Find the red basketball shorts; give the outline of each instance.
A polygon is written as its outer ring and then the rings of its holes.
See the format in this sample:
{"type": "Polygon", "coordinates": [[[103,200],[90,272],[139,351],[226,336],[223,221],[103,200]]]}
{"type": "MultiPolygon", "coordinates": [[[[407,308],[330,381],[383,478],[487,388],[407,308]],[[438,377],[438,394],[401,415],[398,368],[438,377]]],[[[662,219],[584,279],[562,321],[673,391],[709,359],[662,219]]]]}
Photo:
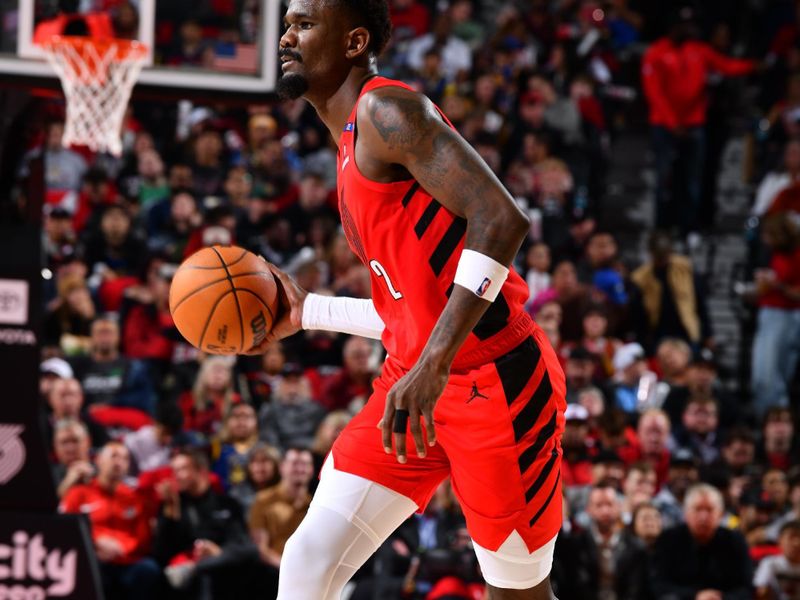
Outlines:
{"type": "Polygon", "coordinates": [[[407,435],[408,460],[406,464],[398,463],[395,455],[384,452],[378,423],[383,416],[388,390],[407,372],[390,358],[386,361],[368,403],[339,436],[332,449],[335,468],[373,481],[410,498],[423,510],[442,480],[449,475],[455,492],[463,510],[470,533],[475,542],[487,550],[496,551],[515,529],[531,552],[549,542],[560,530],[562,518],[560,466],[562,453],[560,441],[564,426],[565,378],[554,351],[542,331],[534,326],[530,336],[509,353],[477,369],[452,374],[434,412],[437,442],[425,458],[417,458],[413,437],[407,435]]]}

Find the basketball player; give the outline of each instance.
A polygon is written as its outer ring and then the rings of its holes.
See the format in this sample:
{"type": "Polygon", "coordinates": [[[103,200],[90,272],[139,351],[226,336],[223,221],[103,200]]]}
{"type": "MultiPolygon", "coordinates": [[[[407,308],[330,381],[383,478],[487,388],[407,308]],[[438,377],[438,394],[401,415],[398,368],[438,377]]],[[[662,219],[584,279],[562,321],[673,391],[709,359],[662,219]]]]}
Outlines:
{"type": "Polygon", "coordinates": [[[303,329],[326,329],[382,339],[388,355],[369,402],[338,438],[323,469],[321,481],[308,514],[287,545],[281,562],[279,600],[335,600],[352,575],[396,528],[414,512],[424,508],[440,482],[449,475],[464,512],[491,599],[551,599],[549,579],[555,539],[561,524],[560,439],[564,427],[565,379],[549,341],[522,309],[528,293],[525,282],[508,268],[528,230],[528,222],[494,174],[457,132],[436,106],[404,84],[377,76],[376,60],[390,37],[390,21],[386,0],[290,0],[280,47],[283,74],[277,89],[284,97],[306,97],[338,142],[338,189],[341,217],[349,245],[371,272],[372,300],[325,297],[307,293],[277,268],[272,269],[281,283],[284,313],[266,343],[303,329]]]}

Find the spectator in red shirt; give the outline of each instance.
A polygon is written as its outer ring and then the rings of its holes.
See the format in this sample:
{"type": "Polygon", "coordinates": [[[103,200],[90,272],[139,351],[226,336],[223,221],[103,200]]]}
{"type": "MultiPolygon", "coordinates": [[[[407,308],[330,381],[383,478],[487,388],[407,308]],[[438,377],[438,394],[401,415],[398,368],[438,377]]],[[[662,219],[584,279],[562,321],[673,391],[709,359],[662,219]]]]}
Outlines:
{"type": "Polygon", "coordinates": [[[421,36],[430,30],[430,14],[428,8],[416,0],[393,0],[390,4],[390,11],[393,28],[393,38],[398,42],[421,36]]]}
{"type": "Polygon", "coordinates": [[[751,380],[756,413],[761,417],[771,406],[789,406],[789,385],[794,375],[800,353],[798,342],[800,338],[800,236],[797,227],[786,213],[778,213],[765,219],[762,228],[762,241],[773,251],[768,269],[757,270],[755,274],[759,307],[756,332],[753,344],[751,380]]]}
{"type": "Polygon", "coordinates": [[[728,76],[746,75],[755,69],[754,61],[732,59],[718,53],[705,43],[694,39],[696,26],[692,9],[687,7],[680,10],[677,21],[672,27],[668,36],[656,41],[644,55],[642,72],[643,88],[649,104],[656,166],[657,223],[660,228],[679,226],[684,235],[697,231],[702,189],[704,162],[706,153],[704,128],[708,103],[707,79],[712,71],[728,76]],[[675,160],[682,162],[683,181],[674,181],[669,190],[675,160]]]}
{"type": "Polygon", "coordinates": [[[370,364],[370,357],[372,353],[372,344],[364,338],[353,336],[348,339],[343,348],[343,369],[324,384],[319,401],[327,410],[336,410],[347,409],[353,401],[359,400],[364,404],[371,391],[371,382],[374,374],[370,364]]]}
{"type": "Polygon", "coordinates": [[[97,477],[89,483],[77,485],[70,489],[62,501],[60,508],[62,512],[87,514],[91,523],[94,546],[99,560],[106,596],[112,598],[143,599],[151,595],[160,576],[160,570],[155,561],[147,556],[151,540],[151,531],[141,502],[135,491],[122,483],[128,472],[129,464],[129,454],[127,448],[119,442],[109,442],[101,451],[96,459],[97,477]]]}
{"type": "Polygon", "coordinates": [[[562,481],[565,486],[586,486],[592,484],[592,464],[590,456],[588,417],[589,413],[582,405],[574,404],[568,404],[565,414],[566,423],[562,442],[564,461],[562,465],[562,481]]]}

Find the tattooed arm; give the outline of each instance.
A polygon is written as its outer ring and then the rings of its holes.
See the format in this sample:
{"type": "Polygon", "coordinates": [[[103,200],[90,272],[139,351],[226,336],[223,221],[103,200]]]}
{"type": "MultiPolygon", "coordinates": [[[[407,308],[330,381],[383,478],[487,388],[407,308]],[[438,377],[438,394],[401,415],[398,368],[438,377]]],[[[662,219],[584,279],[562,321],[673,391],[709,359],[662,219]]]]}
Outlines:
{"type": "MultiPolygon", "coordinates": [[[[358,137],[356,161],[364,168],[389,173],[405,170],[419,182],[422,187],[453,213],[467,220],[465,247],[488,256],[506,266],[510,265],[528,231],[528,221],[498,179],[473,148],[442,119],[430,101],[422,95],[397,87],[383,87],[367,93],[358,105],[358,137]]],[[[424,457],[425,449],[418,416],[423,415],[429,444],[434,443],[433,408],[445,386],[453,359],[469,334],[491,304],[460,285],[455,287],[416,365],[390,391],[382,424],[385,450],[391,451],[391,426],[396,408],[409,410],[411,428],[418,454],[424,457]]],[[[395,434],[394,439],[398,460],[405,462],[405,435],[395,434]]]]}

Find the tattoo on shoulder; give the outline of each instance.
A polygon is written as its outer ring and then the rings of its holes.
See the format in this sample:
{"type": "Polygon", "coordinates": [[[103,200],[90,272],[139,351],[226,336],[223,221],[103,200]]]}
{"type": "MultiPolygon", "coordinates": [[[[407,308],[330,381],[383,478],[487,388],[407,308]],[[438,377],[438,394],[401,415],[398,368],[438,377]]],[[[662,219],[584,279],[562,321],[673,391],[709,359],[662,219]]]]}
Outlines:
{"type": "Polygon", "coordinates": [[[424,104],[419,99],[392,95],[381,95],[374,98],[370,106],[370,120],[384,141],[388,143],[390,149],[407,148],[417,143],[424,134],[426,122],[428,118],[428,112],[424,104]]]}

